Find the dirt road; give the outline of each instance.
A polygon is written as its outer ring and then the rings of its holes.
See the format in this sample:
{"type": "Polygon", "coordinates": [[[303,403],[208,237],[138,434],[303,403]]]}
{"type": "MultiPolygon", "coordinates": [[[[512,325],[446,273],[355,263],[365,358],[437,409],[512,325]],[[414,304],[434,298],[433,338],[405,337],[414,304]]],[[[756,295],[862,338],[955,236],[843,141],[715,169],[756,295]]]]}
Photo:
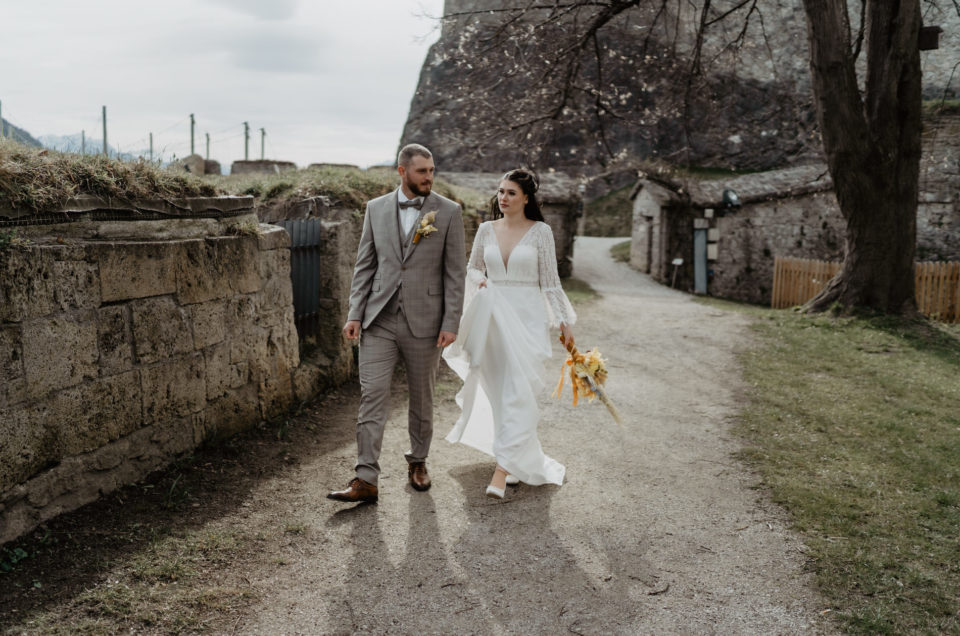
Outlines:
{"type": "MultiPolygon", "coordinates": [[[[607,250],[617,240],[577,238],[575,274],[598,290],[602,297],[581,307],[576,333],[580,347],[598,346],[607,358],[611,374],[607,386],[626,419],[620,431],[599,404],[577,406],[545,396],[540,438],[546,452],[568,466],[564,487],[516,487],[502,503],[482,496],[494,462],[476,451],[442,440],[456,418],[455,375],[441,374],[437,432],[428,464],[435,484],[428,493],[415,493],[406,483],[403,395],[398,392],[385,439],[380,504],[353,508],[325,500],[324,493],[349,479],[354,458],[355,389],[347,388],[313,411],[325,439],[323,450],[258,486],[227,525],[296,527],[265,565],[234,564],[257,591],[258,602],[220,624],[220,630],[249,634],[425,633],[528,634],[785,634],[829,632],[809,574],[804,573],[803,545],[785,528],[784,515],[751,487],[757,482],[733,456],[739,446],[727,431],[742,387],[734,351],[749,344],[746,318],[701,305],[611,260],[607,250]]],[[[558,378],[562,358],[558,344],[554,363],[544,373],[550,385],[558,378]]]]}

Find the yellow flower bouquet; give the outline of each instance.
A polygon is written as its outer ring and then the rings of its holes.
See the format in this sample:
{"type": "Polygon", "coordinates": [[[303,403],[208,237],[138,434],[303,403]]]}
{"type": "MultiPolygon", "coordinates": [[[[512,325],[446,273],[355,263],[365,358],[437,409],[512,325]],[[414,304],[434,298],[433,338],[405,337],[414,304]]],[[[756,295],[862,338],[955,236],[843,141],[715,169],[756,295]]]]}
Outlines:
{"type": "Polygon", "coordinates": [[[622,419],[618,411],[602,387],[608,376],[605,360],[601,355],[599,349],[595,347],[585,354],[578,351],[572,343],[566,343],[562,334],[560,340],[567,350],[569,355],[565,361],[558,384],[554,392],[554,396],[561,397],[568,366],[573,394],[572,405],[577,406],[580,394],[587,398],[590,403],[597,398],[605,405],[618,425],[622,426],[622,419]]]}

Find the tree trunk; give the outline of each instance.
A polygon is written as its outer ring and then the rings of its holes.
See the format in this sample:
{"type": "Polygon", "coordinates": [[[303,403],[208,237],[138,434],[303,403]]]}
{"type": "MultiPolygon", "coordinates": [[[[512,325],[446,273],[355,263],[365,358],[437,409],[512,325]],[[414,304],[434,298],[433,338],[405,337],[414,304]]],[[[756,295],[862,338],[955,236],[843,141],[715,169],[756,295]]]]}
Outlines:
{"type": "Polygon", "coordinates": [[[846,0],[804,0],[807,18],[813,88],[826,156],[840,209],[846,221],[846,252],[842,270],[806,308],[811,311],[822,311],[837,305],[845,311],[860,306],[892,314],[914,310],[914,267],[921,131],[921,74],[918,41],[920,22],[919,0],[867,0],[867,68],[865,90],[861,99],[851,45],[846,0]]]}

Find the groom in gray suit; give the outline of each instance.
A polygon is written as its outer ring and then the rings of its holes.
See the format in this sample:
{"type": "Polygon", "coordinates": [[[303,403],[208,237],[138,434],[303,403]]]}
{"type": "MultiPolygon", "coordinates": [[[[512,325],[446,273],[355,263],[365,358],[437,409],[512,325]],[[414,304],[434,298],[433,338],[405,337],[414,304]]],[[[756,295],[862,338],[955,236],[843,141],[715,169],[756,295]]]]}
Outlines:
{"type": "Polygon", "coordinates": [[[385,424],[388,417],[391,378],[398,358],[404,360],[409,388],[408,426],[411,448],[406,454],[409,481],[415,490],[427,490],[431,484],[425,462],[432,438],[433,396],[435,377],[442,348],[454,342],[462,311],[465,279],[465,241],[460,205],[431,191],[436,167],[429,149],[412,143],[402,148],[397,159],[401,185],[397,190],[368,202],[351,289],[348,318],[342,332],[350,341],[360,337],[359,362],[361,397],[357,427],[358,460],[355,468],[356,476],[344,490],[329,493],[328,498],[346,502],[377,501],[378,495],[379,460],[385,424]]]}

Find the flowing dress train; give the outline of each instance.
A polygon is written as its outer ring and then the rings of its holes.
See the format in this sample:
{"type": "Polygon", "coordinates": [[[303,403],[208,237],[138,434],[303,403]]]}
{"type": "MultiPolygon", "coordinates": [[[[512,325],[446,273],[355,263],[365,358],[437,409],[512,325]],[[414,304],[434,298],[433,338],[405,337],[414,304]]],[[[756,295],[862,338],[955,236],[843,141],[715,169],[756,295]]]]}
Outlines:
{"type": "Polygon", "coordinates": [[[576,315],[561,287],[557,271],[553,234],[548,224],[537,221],[514,247],[505,265],[491,222],[480,224],[472,249],[467,272],[467,296],[457,340],[444,351],[443,358],[465,383],[456,398],[463,412],[446,439],[473,447],[496,458],[498,464],[521,481],[531,485],[562,484],[565,470],[563,465],[544,454],[536,432],[540,416],[536,397],[545,389],[541,376],[544,361],[552,355],[549,327],[575,323],[576,315]]]}

